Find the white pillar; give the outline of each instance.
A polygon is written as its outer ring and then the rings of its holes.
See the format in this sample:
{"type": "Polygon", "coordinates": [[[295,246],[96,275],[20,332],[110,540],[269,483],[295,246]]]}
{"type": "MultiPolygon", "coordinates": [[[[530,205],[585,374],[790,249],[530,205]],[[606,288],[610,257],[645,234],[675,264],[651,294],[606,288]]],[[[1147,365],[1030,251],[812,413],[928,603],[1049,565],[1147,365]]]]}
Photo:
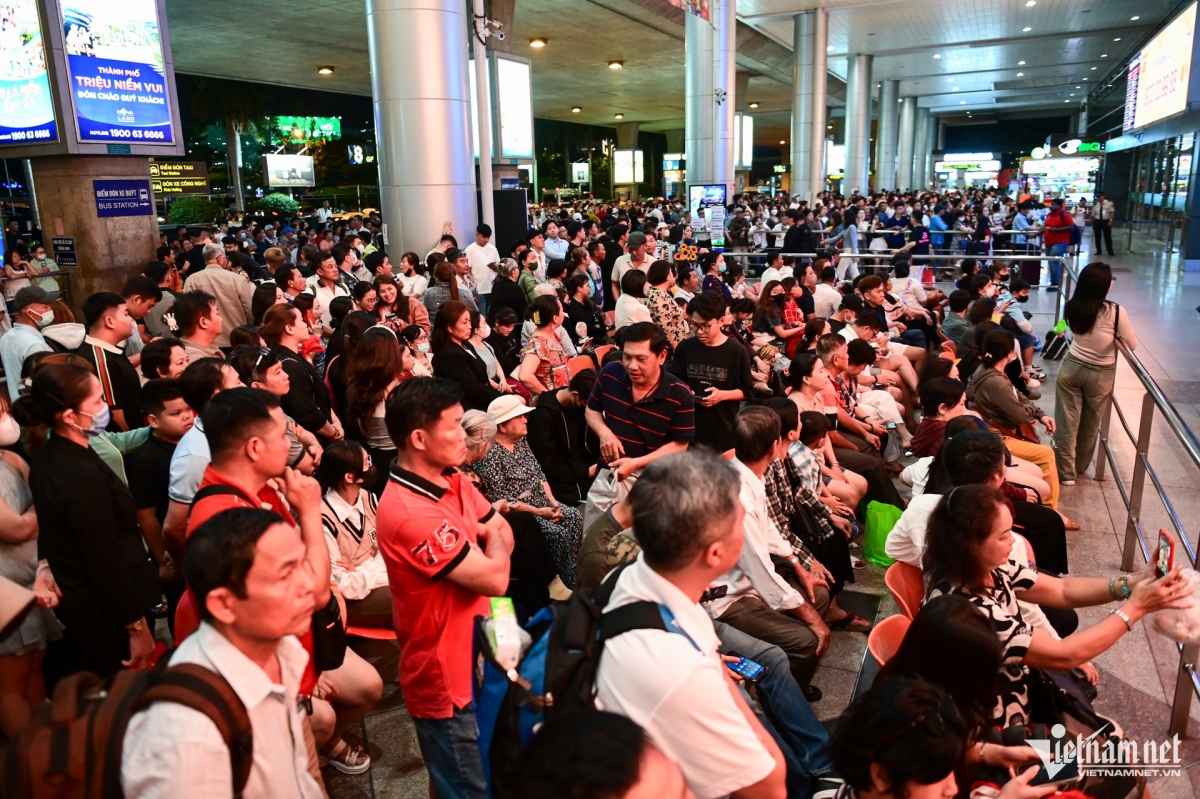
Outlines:
{"type": "Polygon", "coordinates": [[[685,152],[688,184],[701,184],[713,182],[715,176],[713,172],[714,77],[713,60],[714,31],[712,25],[697,15],[685,13],[685,152]]]}
{"type": "Polygon", "coordinates": [[[860,194],[867,195],[869,188],[871,97],[871,80],[872,56],[867,53],[849,56],[846,87],[846,167],[843,194],[849,196],[857,189],[860,194]]]}
{"type": "Polygon", "coordinates": [[[881,84],[879,98],[879,121],[876,139],[875,157],[876,190],[896,188],[896,153],[898,134],[898,120],[899,110],[898,105],[899,80],[883,80],[881,84]]]}
{"type": "Polygon", "coordinates": [[[814,50],[813,35],[814,11],[808,11],[793,16],[793,83],[790,149],[791,153],[791,172],[790,193],[795,197],[811,201],[814,189],[811,181],[814,135],[812,115],[813,111],[813,62],[814,50]]]}
{"type": "Polygon", "coordinates": [[[810,163],[810,185],[814,195],[824,191],[828,172],[825,163],[825,148],[827,117],[827,73],[828,11],[822,7],[812,10],[813,20],[813,53],[811,130],[809,131],[811,156],[810,163]]]}
{"type": "Polygon", "coordinates": [[[495,234],[494,203],[491,152],[491,105],[489,71],[486,41],[488,29],[483,0],[473,0],[473,39],[474,65],[477,95],[475,99],[478,119],[477,134],[480,152],[479,165],[479,181],[482,215],[481,222],[490,226],[495,234]]]}
{"type": "Polygon", "coordinates": [[[713,21],[713,60],[712,64],[714,97],[713,114],[714,119],[713,130],[714,159],[713,166],[714,182],[726,184],[730,197],[735,191],[734,120],[735,116],[737,87],[736,68],[736,0],[713,0],[710,5],[710,14],[713,21]]]}
{"type": "Polygon", "coordinates": [[[938,119],[932,116],[931,111],[928,121],[928,134],[925,158],[924,187],[928,188],[933,183],[935,178],[934,169],[935,160],[933,154],[937,139],[939,124],[938,119]]]}
{"type": "Polygon", "coordinates": [[[897,188],[903,191],[913,188],[914,143],[917,106],[917,98],[909,96],[901,99],[898,136],[898,153],[897,188]]]}
{"type": "Polygon", "coordinates": [[[930,115],[928,108],[918,108],[916,115],[914,146],[914,161],[912,173],[912,189],[917,190],[927,187],[926,170],[929,149],[930,115]]]}
{"type": "Polygon", "coordinates": [[[452,0],[366,0],[366,19],[377,142],[382,217],[388,228],[388,243],[394,252],[427,248],[437,240],[444,224],[449,221],[461,243],[469,240],[477,223],[476,191],[470,122],[467,37],[469,28],[466,4],[452,0]]]}
{"type": "Polygon", "coordinates": [[[1081,138],[1087,136],[1088,122],[1088,106],[1084,103],[1080,108],[1078,115],[1078,124],[1077,135],[1081,138]]]}

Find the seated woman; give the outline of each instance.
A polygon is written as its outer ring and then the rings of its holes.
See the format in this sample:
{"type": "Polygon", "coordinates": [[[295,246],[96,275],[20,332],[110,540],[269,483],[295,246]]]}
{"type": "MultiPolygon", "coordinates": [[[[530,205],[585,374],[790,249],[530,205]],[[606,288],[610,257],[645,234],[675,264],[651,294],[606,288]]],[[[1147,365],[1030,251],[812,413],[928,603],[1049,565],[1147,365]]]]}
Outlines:
{"type": "Polygon", "coordinates": [[[504,395],[489,406],[488,414],[498,427],[494,445],[480,461],[472,465],[471,470],[481,479],[481,489],[490,501],[506,500],[509,510],[529,512],[537,516],[542,533],[548,544],[562,582],[570,589],[575,588],[575,569],[582,536],[582,513],[578,508],[563,506],[553,496],[546,478],[527,441],[527,414],[534,410],[515,395],[504,395]]]}
{"type": "Polygon", "coordinates": [[[614,329],[618,331],[627,326],[639,322],[652,322],[651,313],[645,303],[646,274],[636,269],[629,269],[621,279],[621,293],[616,301],[614,315],[614,329]]]}
{"type": "Polygon", "coordinates": [[[427,331],[431,328],[428,312],[418,299],[413,299],[404,293],[394,276],[382,274],[376,276],[373,284],[376,290],[378,299],[373,312],[379,324],[387,325],[397,332],[410,325],[417,325],[427,331]]]}
{"type": "MultiPolygon", "coordinates": [[[[973,409],[977,411],[991,429],[1003,438],[1011,454],[1037,464],[1049,488],[1048,494],[1042,498],[1049,507],[1057,508],[1059,484],[1054,452],[1052,448],[1039,442],[1034,425],[1039,422],[1052,436],[1055,429],[1054,420],[1028,399],[1018,394],[1005,372],[1006,367],[1016,358],[1015,339],[1010,332],[995,328],[984,336],[980,352],[981,366],[967,383],[967,397],[973,409]]],[[[1076,526],[1069,523],[1067,529],[1080,529],[1076,526]]]]}
{"type": "MultiPolygon", "coordinates": [[[[957,708],[964,700],[951,696],[929,682],[908,678],[893,678],[880,682],[848,708],[829,741],[835,772],[846,780],[833,799],[948,799],[966,794],[970,786],[959,786],[958,780],[975,749],[971,735],[978,734],[971,719],[964,719],[957,708]]],[[[1006,783],[994,799],[1038,799],[1055,793],[1059,788],[1052,784],[1029,786],[1038,769],[1030,767],[1006,783]]]]}
{"type": "Polygon", "coordinates": [[[365,449],[356,441],[338,441],[327,448],[315,475],[324,493],[321,505],[322,520],[331,563],[331,576],[346,603],[346,626],[393,628],[392,603],[386,567],[375,538],[376,497],[366,489],[375,482],[377,471],[365,449]]]}
{"type": "MultiPolygon", "coordinates": [[[[823,363],[815,353],[803,353],[789,366],[793,390],[787,398],[795,404],[800,413],[811,411],[823,414],[827,413],[825,392],[830,388],[831,382],[830,376],[823,363]]],[[[865,478],[850,470],[843,470],[839,465],[830,440],[827,436],[819,458],[823,482],[830,493],[850,508],[856,508],[867,492],[868,484],[865,478]]]]}
{"type": "Polygon", "coordinates": [[[1031,719],[1029,701],[1029,667],[1070,671],[1108,650],[1143,617],[1159,609],[1192,607],[1191,586],[1178,566],[1163,578],[1156,579],[1152,564],[1139,574],[1120,574],[1110,578],[1060,578],[1041,573],[1011,559],[1013,544],[1013,519],[1002,492],[989,486],[971,485],[955,487],[941,499],[929,520],[926,549],[922,560],[927,600],[949,594],[962,595],[986,612],[1005,652],[998,682],[999,690],[991,720],[996,727],[1023,726],[1031,721],[1051,723],[1053,719],[1031,719]],[[1025,622],[1017,599],[1049,607],[1072,608],[1096,606],[1127,599],[1096,624],[1058,640],[1025,622]]]}
{"type": "Polygon", "coordinates": [[[601,345],[608,340],[608,330],[603,313],[591,299],[592,282],[590,276],[584,272],[577,272],[567,278],[567,289],[570,297],[567,309],[567,321],[566,330],[578,348],[581,339],[585,337],[590,338],[593,345],[601,345]]]}
{"type": "Polygon", "coordinates": [[[562,305],[556,296],[540,295],[529,305],[529,320],[534,324],[534,330],[521,353],[521,364],[518,374],[519,382],[535,397],[545,392],[567,387],[570,380],[569,360],[571,356],[564,348],[558,332],[565,317],[562,305]]]}
{"type": "Polygon", "coordinates": [[[400,382],[412,376],[415,361],[411,353],[388,328],[378,326],[365,331],[346,369],[348,386],[346,404],[346,421],[347,437],[364,444],[369,459],[378,465],[376,481],[365,485],[377,497],[381,495],[387,483],[387,472],[396,454],[396,447],[388,432],[384,421],[386,400],[400,382]]]}
{"type": "Polygon", "coordinates": [[[401,330],[398,336],[400,343],[408,349],[414,360],[412,371],[414,376],[423,376],[430,377],[434,376],[430,353],[430,343],[428,335],[425,330],[415,324],[401,330]]]}
{"type": "Polygon", "coordinates": [[[783,307],[789,298],[781,282],[772,280],[763,287],[758,298],[752,325],[754,333],[769,336],[784,346],[788,344],[790,339],[802,335],[805,331],[804,325],[789,326],[782,319],[783,307]]]}

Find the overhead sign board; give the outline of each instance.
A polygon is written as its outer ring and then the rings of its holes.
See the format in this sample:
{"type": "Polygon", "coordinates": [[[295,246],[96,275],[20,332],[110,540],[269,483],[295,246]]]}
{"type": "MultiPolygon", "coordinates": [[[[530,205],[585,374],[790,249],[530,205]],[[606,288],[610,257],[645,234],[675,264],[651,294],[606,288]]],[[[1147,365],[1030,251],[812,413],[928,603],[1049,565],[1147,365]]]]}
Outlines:
{"type": "Polygon", "coordinates": [[[94,190],[98,216],[102,218],[114,217],[152,215],[154,211],[150,180],[93,180],[94,190]]]}
{"type": "Polygon", "coordinates": [[[1123,121],[1123,131],[1132,130],[1135,126],[1138,87],[1140,78],[1140,54],[1130,62],[1127,73],[1127,82],[1126,97],[1123,121]]]}
{"type": "Polygon", "coordinates": [[[0,145],[56,141],[58,132],[37,0],[6,0],[0,19],[0,145]]]}
{"type": "Polygon", "coordinates": [[[990,161],[995,159],[994,153],[990,152],[977,152],[975,153],[947,153],[943,155],[941,160],[947,163],[965,163],[983,161],[990,161]]]}
{"type": "Polygon", "coordinates": [[[965,161],[936,161],[934,165],[934,170],[940,172],[954,170],[998,172],[1000,168],[1000,160],[991,160],[965,161]]]}
{"type": "Polygon", "coordinates": [[[1141,50],[1134,126],[1139,128],[1186,110],[1189,84],[1192,65],[1192,54],[1197,15],[1197,3],[1193,2],[1141,50]]]}
{"type": "Polygon", "coordinates": [[[153,193],[156,195],[210,194],[207,162],[151,162],[149,166],[153,193]]]}
{"type": "Polygon", "coordinates": [[[315,187],[315,177],[313,157],[305,155],[281,154],[269,154],[263,156],[263,170],[268,186],[272,188],[305,187],[315,187]]]}
{"type": "Polygon", "coordinates": [[[1021,164],[1021,170],[1022,174],[1039,175],[1050,177],[1070,177],[1098,171],[1100,166],[1100,159],[1096,157],[1062,157],[1060,158],[1032,159],[1024,159],[1021,164]]]}
{"type": "Polygon", "coordinates": [[[531,78],[531,64],[527,61],[496,55],[495,68],[499,113],[500,154],[502,158],[534,158],[534,147],[531,78]]]}
{"type": "Polygon", "coordinates": [[[633,183],[640,183],[644,181],[644,174],[643,151],[639,150],[615,150],[614,155],[614,183],[620,185],[627,185],[633,183]]]}
{"type": "Polygon", "coordinates": [[[571,183],[590,183],[590,163],[586,162],[575,162],[571,164],[571,183]]]}
{"type": "Polygon", "coordinates": [[[174,144],[170,91],[167,82],[157,3],[150,0],[62,0],[61,19],[71,101],[79,142],[128,141],[139,144],[174,144]]]}
{"type": "Polygon", "coordinates": [[[274,125],[285,138],[296,140],[321,139],[336,139],[341,137],[341,121],[339,117],[287,116],[276,116],[274,120],[274,125]]]}

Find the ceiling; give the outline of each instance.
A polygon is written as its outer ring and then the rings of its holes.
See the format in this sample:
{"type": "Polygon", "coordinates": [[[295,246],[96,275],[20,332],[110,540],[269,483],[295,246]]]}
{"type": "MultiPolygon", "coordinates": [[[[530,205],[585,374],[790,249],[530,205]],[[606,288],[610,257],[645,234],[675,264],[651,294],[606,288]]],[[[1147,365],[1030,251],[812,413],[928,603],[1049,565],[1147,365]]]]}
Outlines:
{"type": "MultiPolygon", "coordinates": [[[[738,0],[738,71],[750,74],[746,102],[755,102],[756,144],[778,146],[790,136],[792,15],[820,5],[829,9],[829,104],[842,105],[847,54],[875,53],[873,79],[900,79],[902,95],[920,96],[920,105],[944,116],[1073,108],[1096,81],[1127,60],[1180,0],[1035,0],[932,0],[738,0]]],[[[662,0],[492,0],[492,7],[516,5],[503,47],[533,61],[534,116],[612,126],[618,113],[647,130],[681,129],[684,116],[684,11],[662,0]],[[535,50],[527,45],[535,36],[547,39],[547,46],[535,50]],[[606,65],[621,60],[625,68],[615,72],[606,65]]],[[[364,0],[353,0],[333,8],[322,0],[166,0],[175,67],[178,72],[364,95],[371,94],[364,0]],[[317,65],[334,65],[333,76],[317,75],[317,65]]]]}

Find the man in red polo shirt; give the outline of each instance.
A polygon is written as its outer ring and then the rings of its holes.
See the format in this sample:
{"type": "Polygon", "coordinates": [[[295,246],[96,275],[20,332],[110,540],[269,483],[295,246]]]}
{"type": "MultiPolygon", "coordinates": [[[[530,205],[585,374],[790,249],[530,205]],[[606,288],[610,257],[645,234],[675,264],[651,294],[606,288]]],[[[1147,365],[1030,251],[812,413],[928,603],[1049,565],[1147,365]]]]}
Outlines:
{"type": "Polygon", "coordinates": [[[1075,224],[1072,215],[1064,210],[1064,204],[1062,198],[1055,198],[1050,201],[1050,211],[1044,221],[1044,231],[1043,240],[1046,246],[1047,255],[1054,259],[1049,262],[1050,272],[1050,285],[1047,291],[1056,291],[1059,287],[1060,279],[1061,263],[1058,259],[1066,253],[1070,245],[1071,237],[1075,224]]]}
{"type": "Polygon", "coordinates": [[[397,459],[378,507],[375,531],[387,568],[394,609],[394,626],[400,646],[400,683],[434,790],[439,799],[485,799],[487,795],[476,737],[471,680],[474,617],[490,613],[488,597],[504,595],[508,586],[513,539],[510,527],[456,467],[466,461],[466,434],[462,426],[462,392],[456,384],[443,378],[413,378],[401,383],[387,402],[385,420],[390,436],[397,446],[397,459]]]}

